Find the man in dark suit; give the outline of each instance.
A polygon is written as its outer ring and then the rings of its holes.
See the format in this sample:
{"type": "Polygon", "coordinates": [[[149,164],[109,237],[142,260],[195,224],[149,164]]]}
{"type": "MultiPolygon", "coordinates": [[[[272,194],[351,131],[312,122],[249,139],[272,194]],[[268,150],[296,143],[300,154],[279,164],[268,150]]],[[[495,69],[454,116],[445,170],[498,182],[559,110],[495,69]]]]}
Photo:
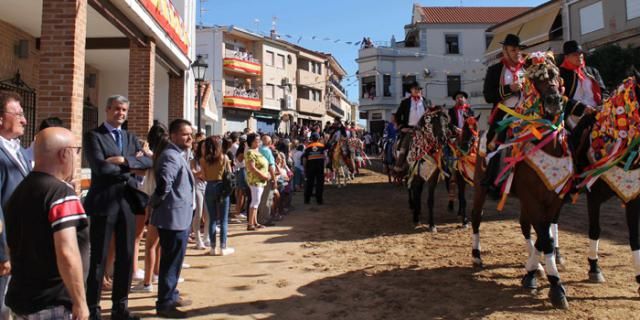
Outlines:
{"type": "Polygon", "coordinates": [[[181,299],[176,288],[180,274],[186,250],[195,204],[195,181],[186,158],[189,150],[192,146],[192,128],[190,123],[183,119],[176,119],[169,126],[170,142],[166,142],[164,148],[160,153],[154,166],[154,171],[156,179],[156,188],[150,200],[153,211],[150,223],[158,228],[161,249],[159,273],[158,294],[156,305],[157,316],[164,318],[187,318],[187,313],[176,308],[189,305],[190,301],[181,299]]]}
{"type": "MultiPolygon", "coordinates": [[[[519,51],[524,48],[520,43],[520,38],[516,35],[512,34],[508,34],[502,43],[502,57],[501,61],[491,66],[487,70],[483,90],[485,100],[493,105],[492,111],[488,120],[489,124],[489,130],[487,131],[485,144],[480,146],[480,153],[483,157],[484,153],[494,151],[497,147],[506,137],[506,132],[504,131],[496,135],[497,124],[503,119],[506,113],[498,108],[498,105],[502,104],[512,109],[519,103],[521,98],[522,82],[524,75],[524,62],[519,51]]],[[[483,180],[482,185],[489,188],[493,197],[497,196],[497,192],[494,188],[493,182],[498,173],[500,164],[500,155],[496,154],[490,160],[483,180]]]]}
{"type": "Polygon", "coordinates": [[[9,317],[9,310],[5,306],[4,302],[5,294],[11,270],[11,264],[6,239],[3,208],[19,183],[23,180],[32,169],[30,161],[27,161],[28,157],[21,145],[19,139],[24,133],[24,129],[27,123],[25,117],[21,104],[21,97],[14,92],[0,91],[0,206],[0,318],[4,319],[9,317]]]}
{"type": "Polygon", "coordinates": [[[452,97],[456,104],[448,111],[451,125],[456,128],[462,129],[467,118],[474,117],[474,112],[468,103],[468,94],[464,91],[459,91],[452,97]]]}
{"type": "Polygon", "coordinates": [[[584,52],[581,45],[577,42],[572,40],[563,43],[563,54],[564,58],[563,62],[560,66],[560,75],[564,82],[564,94],[567,99],[565,110],[565,118],[569,128],[572,129],[571,142],[577,147],[582,131],[591,124],[594,120],[587,117],[586,121],[581,121],[585,115],[593,114],[603,101],[608,95],[603,81],[598,70],[585,64],[584,52]]]}
{"type": "Polygon", "coordinates": [[[106,261],[112,234],[115,234],[115,247],[116,254],[112,295],[111,319],[139,319],[130,314],[128,308],[128,295],[132,279],[133,249],[135,234],[135,217],[132,208],[137,206],[128,195],[137,187],[136,170],[143,170],[151,167],[152,163],[150,158],[143,156],[142,149],[137,138],[121,128],[126,119],[129,108],[129,102],[124,96],[111,96],[107,101],[106,114],[106,121],[99,127],[86,133],[84,139],[85,156],[91,169],[91,185],[85,200],[85,209],[90,218],[90,242],[91,246],[90,269],[87,284],[87,301],[91,314],[91,319],[100,319],[100,298],[106,261]]]}
{"type": "Polygon", "coordinates": [[[400,142],[398,146],[398,154],[395,168],[393,169],[397,172],[401,172],[405,170],[406,162],[406,158],[412,135],[413,127],[417,125],[419,121],[427,110],[431,107],[431,101],[422,96],[422,88],[418,82],[413,82],[410,87],[411,95],[408,97],[402,100],[395,114],[396,123],[400,133],[398,138],[400,142]]]}

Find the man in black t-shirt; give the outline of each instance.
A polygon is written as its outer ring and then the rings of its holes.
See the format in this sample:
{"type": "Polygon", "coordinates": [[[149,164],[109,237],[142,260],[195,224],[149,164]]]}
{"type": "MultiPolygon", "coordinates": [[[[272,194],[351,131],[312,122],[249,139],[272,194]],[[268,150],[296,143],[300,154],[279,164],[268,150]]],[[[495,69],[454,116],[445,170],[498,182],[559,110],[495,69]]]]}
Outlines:
{"type": "Polygon", "coordinates": [[[81,203],[73,188],[67,182],[73,178],[76,160],[81,148],[70,131],[64,128],[48,128],[39,133],[34,147],[35,159],[35,168],[18,186],[4,208],[7,228],[7,239],[13,271],[6,298],[6,303],[19,318],[56,319],[88,319],[89,315],[85,294],[85,282],[88,269],[89,239],[88,221],[81,203]]]}
{"type": "Polygon", "coordinates": [[[304,194],[304,203],[308,205],[315,186],[315,195],[318,204],[323,204],[324,169],[326,148],[323,144],[319,142],[319,134],[315,132],[311,134],[311,142],[304,151],[302,158],[306,182],[304,194]]]}

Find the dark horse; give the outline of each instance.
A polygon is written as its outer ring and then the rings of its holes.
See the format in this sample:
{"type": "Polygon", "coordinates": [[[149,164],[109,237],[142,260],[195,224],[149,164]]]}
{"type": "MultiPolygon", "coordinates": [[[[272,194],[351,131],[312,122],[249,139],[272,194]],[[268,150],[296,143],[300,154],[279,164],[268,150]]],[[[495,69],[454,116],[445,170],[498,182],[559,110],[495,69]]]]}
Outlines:
{"type": "MultiPolygon", "coordinates": [[[[513,168],[511,192],[519,198],[521,206],[520,223],[523,230],[532,225],[537,235],[537,240],[526,264],[526,274],[522,281],[525,288],[537,288],[535,275],[539,265],[540,252],[544,253],[546,274],[550,284],[549,296],[554,307],[561,308],[568,308],[565,290],[561,283],[555,260],[553,240],[550,234],[550,225],[563,205],[563,198],[554,190],[549,188],[529,162],[527,157],[527,161],[518,161],[513,168]]],[[[551,53],[536,52],[527,57],[525,63],[526,73],[523,88],[523,100],[534,99],[533,107],[521,112],[530,112],[534,110],[533,118],[545,119],[552,123],[557,123],[562,116],[564,107],[561,94],[559,70],[551,53]]],[[[472,214],[473,243],[472,254],[475,265],[482,265],[479,231],[483,208],[487,193],[487,188],[481,184],[485,174],[485,159],[478,156],[474,179],[475,190],[472,214]]],[[[527,146],[514,144],[513,148],[522,149],[527,156],[542,152],[549,156],[566,159],[565,149],[561,140],[565,133],[561,126],[546,126],[542,140],[539,133],[527,146]]],[[[527,119],[520,122],[524,126],[529,124],[527,119]]],[[[529,119],[533,114],[528,114],[522,118],[529,119]]]]}
{"type": "MultiPolygon", "coordinates": [[[[477,130],[477,122],[480,116],[475,117],[469,117],[465,119],[462,129],[448,145],[448,156],[444,158],[445,165],[449,170],[451,176],[447,178],[447,183],[448,189],[452,188],[456,188],[459,205],[457,214],[465,228],[468,226],[468,220],[466,214],[466,201],[465,192],[467,183],[473,186],[474,171],[476,164],[478,140],[479,136],[477,130]]],[[[448,206],[449,210],[453,211],[453,200],[450,200],[448,206]]]]}
{"type": "MultiPolygon", "coordinates": [[[[637,192],[631,193],[616,192],[608,183],[615,183],[615,179],[610,178],[616,174],[625,176],[637,187],[640,171],[637,161],[633,161],[635,165],[624,168],[625,162],[634,160],[630,153],[639,148],[634,142],[639,142],[640,136],[630,136],[633,140],[628,144],[626,153],[620,153],[620,166],[615,165],[593,179],[598,179],[586,190],[589,221],[589,235],[590,243],[588,252],[589,272],[589,280],[593,282],[605,282],[604,277],[598,263],[598,242],[600,235],[600,207],[602,203],[615,196],[625,203],[625,211],[628,229],[629,243],[631,248],[636,282],[640,284],[640,196],[637,192]]],[[[640,90],[638,82],[640,74],[634,70],[634,76],[627,79],[610,98],[606,100],[602,111],[598,112],[597,118],[606,121],[622,106],[628,105],[629,108],[636,108],[629,116],[630,126],[635,126],[637,131],[638,121],[631,118],[638,116],[638,97],[640,90]]],[[[607,135],[615,143],[624,142],[625,139],[611,137],[606,126],[595,123],[584,130],[580,144],[576,151],[576,159],[579,169],[584,169],[583,165],[589,165],[595,162],[594,147],[598,148],[598,136],[607,135]]],[[[596,152],[602,154],[603,150],[608,156],[611,151],[601,147],[596,152]]],[[[593,115],[589,122],[594,123],[593,115]]],[[[620,117],[620,112],[616,117],[620,117]]],[[[622,136],[619,132],[618,137],[622,136]]]]}
{"type": "Polygon", "coordinates": [[[434,194],[438,179],[442,171],[441,164],[442,152],[444,147],[451,137],[452,133],[447,113],[440,107],[436,107],[435,109],[427,110],[414,130],[406,158],[409,190],[409,198],[410,206],[413,212],[413,221],[416,227],[422,227],[420,219],[422,193],[425,182],[427,183],[428,191],[428,197],[427,204],[429,212],[428,221],[429,225],[428,229],[431,233],[437,231],[434,220],[434,194]]]}

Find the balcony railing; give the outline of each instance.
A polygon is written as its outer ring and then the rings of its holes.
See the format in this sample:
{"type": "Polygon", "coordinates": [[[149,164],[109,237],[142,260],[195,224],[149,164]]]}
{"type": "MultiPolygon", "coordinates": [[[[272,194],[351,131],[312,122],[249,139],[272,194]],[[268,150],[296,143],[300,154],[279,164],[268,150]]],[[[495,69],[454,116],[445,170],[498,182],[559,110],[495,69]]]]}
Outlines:
{"type": "Polygon", "coordinates": [[[346,91],[344,87],[340,84],[340,82],[335,79],[332,76],[330,79],[330,83],[334,85],[337,88],[344,94],[346,95],[346,91]]]}
{"type": "Polygon", "coordinates": [[[257,89],[251,89],[247,90],[239,88],[230,88],[225,88],[225,94],[223,98],[223,106],[225,107],[245,109],[256,110],[260,110],[262,107],[262,102],[258,93],[257,89]]]}
{"type": "Polygon", "coordinates": [[[332,111],[337,114],[341,116],[344,116],[345,113],[344,110],[335,104],[333,103],[331,103],[330,107],[331,111],[332,111]]]}
{"type": "Polygon", "coordinates": [[[262,70],[262,66],[258,60],[251,58],[247,56],[241,57],[236,57],[232,56],[230,57],[226,56],[223,60],[224,69],[245,74],[252,75],[260,75],[262,70]]]}
{"type": "Polygon", "coordinates": [[[254,58],[252,53],[247,52],[243,52],[232,50],[225,49],[225,58],[233,58],[238,59],[244,61],[260,64],[260,60],[254,58]]]}

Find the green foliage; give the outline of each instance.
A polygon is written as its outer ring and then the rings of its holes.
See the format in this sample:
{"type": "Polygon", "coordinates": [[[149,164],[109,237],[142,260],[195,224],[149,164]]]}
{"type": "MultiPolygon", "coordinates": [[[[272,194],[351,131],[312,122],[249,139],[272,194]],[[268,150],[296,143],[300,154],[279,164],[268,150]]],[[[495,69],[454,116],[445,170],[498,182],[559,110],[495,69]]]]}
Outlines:
{"type": "Polygon", "coordinates": [[[610,89],[617,87],[624,79],[630,75],[631,66],[640,67],[640,48],[636,48],[630,47],[624,48],[614,45],[609,45],[597,49],[586,57],[586,61],[587,65],[594,67],[599,71],[604,81],[606,86],[610,89]]]}

